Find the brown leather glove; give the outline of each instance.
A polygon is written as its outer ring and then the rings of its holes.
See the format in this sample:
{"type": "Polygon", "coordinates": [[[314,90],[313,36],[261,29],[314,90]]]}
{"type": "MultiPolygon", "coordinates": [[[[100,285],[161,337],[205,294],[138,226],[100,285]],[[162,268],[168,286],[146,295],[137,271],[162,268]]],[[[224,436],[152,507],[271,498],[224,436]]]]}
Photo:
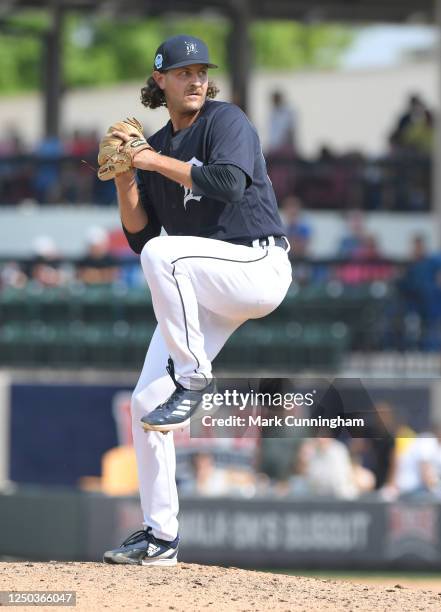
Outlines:
{"type": "Polygon", "coordinates": [[[145,149],[152,149],[145,139],[143,133],[143,128],[140,122],[134,118],[127,118],[126,120],[113,124],[108,130],[106,134],[101,141],[99,149],[98,160],[99,168],[97,174],[99,179],[104,181],[112,179],[116,176],[125,172],[133,168],[133,159],[137,153],[145,149]],[[120,138],[111,134],[115,131],[124,132],[130,138],[126,143],[120,138]]]}

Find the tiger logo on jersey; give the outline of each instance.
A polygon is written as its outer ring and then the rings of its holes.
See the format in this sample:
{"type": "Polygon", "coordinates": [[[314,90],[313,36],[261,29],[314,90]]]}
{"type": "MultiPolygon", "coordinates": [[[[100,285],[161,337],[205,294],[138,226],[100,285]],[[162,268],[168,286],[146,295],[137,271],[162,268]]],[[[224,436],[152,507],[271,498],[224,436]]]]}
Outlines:
{"type": "MultiPolygon", "coordinates": [[[[184,198],[183,205],[184,203],[184,208],[186,211],[187,203],[191,200],[201,201],[202,195],[194,195],[191,189],[188,188],[182,185],[181,185],[184,189],[184,198]]],[[[194,157],[192,159],[188,161],[189,164],[198,166],[202,166],[203,162],[194,157]]]]}

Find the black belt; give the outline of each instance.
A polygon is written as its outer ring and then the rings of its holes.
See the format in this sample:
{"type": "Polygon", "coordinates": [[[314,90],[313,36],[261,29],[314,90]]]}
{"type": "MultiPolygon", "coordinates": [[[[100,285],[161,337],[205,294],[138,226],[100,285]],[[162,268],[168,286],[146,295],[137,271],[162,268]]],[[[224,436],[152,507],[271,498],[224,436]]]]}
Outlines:
{"type": "Polygon", "coordinates": [[[289,243],[286,237],[282,236],[267,236],[267,237],[256,239],[252,241],[240,240],[234,240],[234,239],[227,241],[232,243],[257,248],[264,248],[268,246],[277,246],[282,248],[286,251],[289,251],[289,243]]]}

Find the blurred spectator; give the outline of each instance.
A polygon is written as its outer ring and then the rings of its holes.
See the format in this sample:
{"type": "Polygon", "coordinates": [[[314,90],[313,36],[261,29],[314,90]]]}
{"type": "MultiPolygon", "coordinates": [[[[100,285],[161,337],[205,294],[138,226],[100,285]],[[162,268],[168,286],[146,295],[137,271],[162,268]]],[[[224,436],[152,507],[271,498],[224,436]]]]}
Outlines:
{"type": "Polygon", "coordinates": [[[351,457],[353,474],[353,479],[354,483],[359,495],[362,495],[370,492],[375,489],[376,481],[375,476],[372,471],[368,469],[353,457],[351,457]]]}
{"type": "Polygon", "coordinates": [[[389,281],[396,275],[395,266],[383,260],[376,237],[372,234],[367,234],[364,228],[363,216],[360,211],[352,211],[349,216],[347,221],[348,225],[348,232],[341,240],[338,249],[338,255],[341,259],[350,260],[345,263],[338,264],[334,271],[334,277],[346,284],[351,284],[366,283],[376,281],[389,281]]]}
{"type": "Polygon", "coordinates": [[[22,288],[26,285],[28,281],[28,277],[18,263],[13,261],[4,263],[0,267],[0,289],[7,287],[22,288]]]}
{"type": "Polygon", "coordinates": [[[365,239],[364,243],[358,253],[356,260],[340,267],[336,276],[345,283],[367,283],[377,281],[390,281],[396,276],[396,266],[384,260],[378,246],[377,239],[372,235],[367,235],[365,239]]]}
{"type": "Polygon", "coordinates": [[[223,467],[217,465],[214,455],[211,453],[202,451],[191,454],[191,473],[187,476],[178,482],[180,492],[187,495],[193,495],[209,497],[218,497],[227,495],[231,496],[246,497],[253,497],[256,493],[256,476],[249,466],[247,467],[241,465],[233,464],[223,467]]]}
{"type": "Polygon", "coordinates": [[[364,218],[363,213],[359,210],[353,210],[348,212],[346,220],[346,227],[345,234],[341,239],[337,252],[338,256],[342,258],[353,259],[359,256],[366,243],[366,234],[364,226],[364,218]]]}
{"type": "Polygon", "coordinates": [[[28,151],[20,137],[13,128],[0,141],[0,204],[11,205],[29,201],[45,204],[75,203],[109,205],[116,201],[116,193],[113,181],[102,182],[97,179],[95,168],[99,141],[97,131],[75,130],[72,136],[67,137],[62,140],[57,138],[46,138],[36,145],[32,152],[28,151]]]}
{"type": "Polygon", "coordinates": [[[270,113],[268,126],[267,163],[268,173],[277,197],[280,200],[294,192],[296,185],[296,181],[298,168],[296,166],[296,123],[294,111],[285,102],[283,96],[280,92],[276,91],[271,95],[272,104],[270,113]]]}
{"type": "Polygon", "coordinates": [[[135,452],[132,445],[122,445],[111,448],[103,453],[101,463],[102,476],[83,476],[79,478],[78,483],[79,488],[84,491],[89,491],[100,492],[110,496],[125,496],[137,494],[139,489],[137,471],[135,452]]]}
{"type": "Polygon", "coordinates": [[[388,402],[384,401],[380,401],[375,404],[375,419],[369,430],[370,462],[368,466],[374,473],[376,482],[376,488],[379,489],[389,484],[394,479],[395,471],[395,456],[396,440],[399,429],[399,422],[396,412],[388,402]]]}
{"type": "Polygon", "coordinates": [[[370,234],[365,236],[359,249],[356,254],[359,259],[374,261],[381,258],[377,238],[372,234],[370,234]]]}
{"type": "Polygon", "coordinates": [[[316,161],[321,164],[335,163],[338,159],[337,155],[334,152],[327,144],[323,144],[319,149],[316,161]]]}
{"type": "Polygon", "coordinates": [[[400,116],[397,123],[395,132],[394,133],[398,136],[404,132],[409,125],[411,125],[414,115],[418,115],[424,110],[425,106],[422,101],[419,95],[413,92],[408,99],[407,106],[404,112],[400,116]]]}
{"type": "Polygon", "coordinates": [[[429,155],[432,153],[432,145],[434,129],[433,115],[425,103],[419,95],[414,94],[409,97],[407,110],[400,116],[391,138],[393,145],[411,152],[429,155]]]}
{"type": "Polygon", "coordinates": [[[229,488],[226,469],[217,468],[213,455],[201,452],[193,455],[191,459],[192,469],[192,479],[182,486],[183,493],[194,494],[210,497],[222,496],[228,493],[229,488]]]}
{"type": "Polygon", "coordinates": [[[4,138],[0,142],[0,157],[16,156],[21,155],[25,153],[25,146],[19,133],[15,127],[11,126],[6,132],[4,138]]]}
{"type": "Polygon", "coordinates": [[[368,469],[373,476],[374,488],[379,489],[390,486],[395,476],[395,462],[396,438],[400,430],[398,421],[396,417],[396,413],[388,402],[382,401],[375,404],[375,410],[365,427],[366,438],[352,438],[349,443],[350,452],[354,462],[368,469]]]}
{"type": "Polygon", "coordinates": [[[296,167],[297,173],[295,193],[299,196],[308,208],[321,209],[345,209],[351,207],[364,206],[362,186],[362,169],[366,162],[361,154],[355,151],[340,155],[336,155],[326,144],[320,148],[317,159],[311,160],[301,160],[296,167]]]}
{"type": "MultiPolygon", "coordinates": [[[[286,494],[285,485],[290,477],[300,449],[303,443],[303,438],[292,433],[289,429],[275,425],[266,427],[262,430],[255,458],[256,471],[258,472],[258,484],[261,490],[266,482],[270,486],[274,486],[277,493],[286,494]]],[[[265,378],[260,378],[258,393],[271,395],[288,393],[292,392],[292,384],[289,379],[279,378],[265,378]]],[[[285,414],[285,408],[272,406],[272,415],[283,418],[285,414]]]]}
{"type": "Polygon", "coordinates": [[[65,147],[67,155],[70,155],[86,159],[97,153],[99,145],[99,139],[96,131],[87,131],[79,129],[75,129],[73,132],[71,137],[67,139],[65,147]]]}
{"type": "Polygon", "coordinates": [[[96,175],[92,168],[96,166],[96,158],[98,153],[99,143],[98,135],[96,131],[88,131],[76,129],[66,143],[66,153],[76,159],[63,164],[61,180],[62,186],[63,199],[68,202],[93,203],[95,195],[94,191],[96,180],[96,175]]]}
{"type": "Polygon", "coordinates": [[[423,236],[417,234],[413,239],[411,253],[411,264],[406,268],[403,276],[399,279],[397,286],[406,300],[408,313],[418,317],[421,329],[420,334],[420,348],[424,350],[439,350],[441,346],[441,255],[428,253],[427,247],[423,236]]]}
{"type": "MultiPolygon", "coordinates": [[[[110,230],[108,234],[109,244],[109,252],[114,256],[123,258],[128,257],[133,258],[133,252],[130,248],[128,244],[127,239],[121,227],[117,227],[117,228],[110,230]]],[[[137,257],[136,260],[139,264],[137,257]]]]}
{"type": "Polygon", "coordinates": [[[119,281],[127,287],[134,287],[145,286],[145,278],[143,274],[142,269],[139,265],[139,260],[129,246],[121,226],[110,231],[108,235],[109,241],[109,254],[124,263],[119,268],[119,281]]]}
{"type": "Polygon", "coordinates": [[[15,128],[11,126],[7,131],[4,138],[0,142],[0,199],[2,203],[13,204],[18,201],[31,197],[32,193],[29,167],[25,164],[17,164],[16,159],[22,156],[26,153],[25,146],[20,136],[15,128]]]}
{"type": "Polygon", "coordinates": [[[34,179],[34,187],[37,199],[39,203],[52,203],[61,201],[60,178],[60,162],[64,152],[64,146],[60,139],[54,136],[45,138],[39,143],[35,149],[35,153],[39,159],[39,164],[34,179]]]}
{"type": "Polygon", "coordinates": [[[334,497],[342,499],[355,499],[359,493],[356,485],[355,476],[348,449],[343,443],[331,437],[319,437],[305,442],[299,452],[297,476],[294,480],[293,493],[301,491],[305,494],[334,497]]]}
{"type": "Polygon", "coordinates": [[[34,240],[33,245],[34,259],[30,262],[29,279],[40,285],[48,287],[60,286],[65,281],[65,274],[60,263],[60,254],[54,240],[50,236],[40,235],[34,240]]]}
{"type": "Polygon", "coordinates": [[[433,146],[434,125],[432,116],[428,111],[422,113],[414,119],[412,123],[405,131],[402,138],[402,142],[406,148],[417,153],[424,154],[428,156],[431,155],[433,146]]]}
{"type": "Polygon", "coordinates": [[[415,439],[413,441],[397,460],[397,466],[395,483],[401,495],[410,496],[415,496],[421,494],[432,494],[437,497],[441,497],[441,425],[438,424],[433,427],[433,433],[428,433],[422,434],[415,439]]]}
{"type": "Polygon", "coordinates": [[[114,259],[110,253],[109,248],[110,246],[108,233],[103,228],[97,227],[90,227],[86,235],[87,247],[87,254],[78,263],[78,268],[77,272],[79,280],[86,284],[96,285],[105,284],[111,284],[118,279],[119,271],[114,259]]]}
{"type": "MultiPolygon", "coordinates": [[[[280,92],[274,92],[270,123],[270,136],[266,159],[268,172],[278,199],[294,194],[299,197],[307,209],[345,210],[349,208],[359,208],[365,210],[383,210],[426,211],[430,209],[431,169],[430,161],[425,152],[431,149],[432,113],[406,113],[403,120],[406,144],[401,143],[401,136],[395,133],[390,136],[390,151],[381,158],[367,158],[356,151],[347,151],[337,155],[325,144],[316,158],[300,159],[295,145],[297,124],[294,110],[286,104],[280,92]],[[414,115],[419,120],[410,120],[414,115]]],[[[98,181],[95,170],[98,145],[98,134],[95,130],[76,129],[62,140],[54,138],[44,139],[34,150],[33,154],[29,154],[13,126],[0,142],[0,204],[15,204],[30,200],[45,204],[55,203],[112,205],[117,200],[113,181],[98,181]]]]}
{"type": "Polygon", "coordinates": [[[261,481],[281,483],[286,482],[292,474],[292,464],[296,465],[298,454],[302,444],[302,439],[291,436],[286,431],[287,437],[277,437],[281,435],[280,431],[273,431],[274,437],[271,437],[271,430],[270,435],[266,435],[261,438],[256,460],[258,476],[261,481]]]}
{"type": "Polygon", "coordinates": [[[281,213],[282,219],[285,225],[285,233],[290,243],[291,249],[290,256],[302,258],[308,256],[308,249],[312,231],[311,224],[306,221],[302,216],[302,203],[295,195],[289,195],[281,202],[281,213]]]}
{"type": "Polygon", "coordinates": [[[410,255],[410,264],[405,268],[403,276],[398,280],[398,286],[408,301],[408,308],[415,311],[423,318],[423,312],[422,308],[424,301],[424,294],[429,290],[432,281],[431,260],[424,236],[420,235],[415,235],[412,240],[410,255]]]}
{"type": "Polygon", "coordinates": [[[268,153],[284,151],[288,153],[296,150],[296,119],[294,111],[286,102],[281,91],[276,91],[272,93],[271,102],[271,108],[269,120],[268,141],[268,153]]]}
{"type": "Polygon", "coordinates": [[[411,253],[411,261],[416,262],[424,261],[427,257],[427,248],[424,236],[420,235],[415,235],[412,240],[411,253]]]}

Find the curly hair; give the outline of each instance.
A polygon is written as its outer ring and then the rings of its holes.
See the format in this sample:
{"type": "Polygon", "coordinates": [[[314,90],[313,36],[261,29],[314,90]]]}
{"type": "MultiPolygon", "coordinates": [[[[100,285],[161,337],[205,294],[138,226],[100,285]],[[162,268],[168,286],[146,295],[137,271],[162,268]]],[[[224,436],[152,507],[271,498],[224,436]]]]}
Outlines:
{"type": "MultiPolygon", "coordinates": [[[[152,76],[150,76],[147,81],[145,86],[141,90],[141,103],[148,108],[153,109],[163,106],[167,106],[165,95],[163,90],[158,85],[152,76]]],[[[213,81],[208,81],[207,98],[215,98],[220,90],[213,81]]]]}

